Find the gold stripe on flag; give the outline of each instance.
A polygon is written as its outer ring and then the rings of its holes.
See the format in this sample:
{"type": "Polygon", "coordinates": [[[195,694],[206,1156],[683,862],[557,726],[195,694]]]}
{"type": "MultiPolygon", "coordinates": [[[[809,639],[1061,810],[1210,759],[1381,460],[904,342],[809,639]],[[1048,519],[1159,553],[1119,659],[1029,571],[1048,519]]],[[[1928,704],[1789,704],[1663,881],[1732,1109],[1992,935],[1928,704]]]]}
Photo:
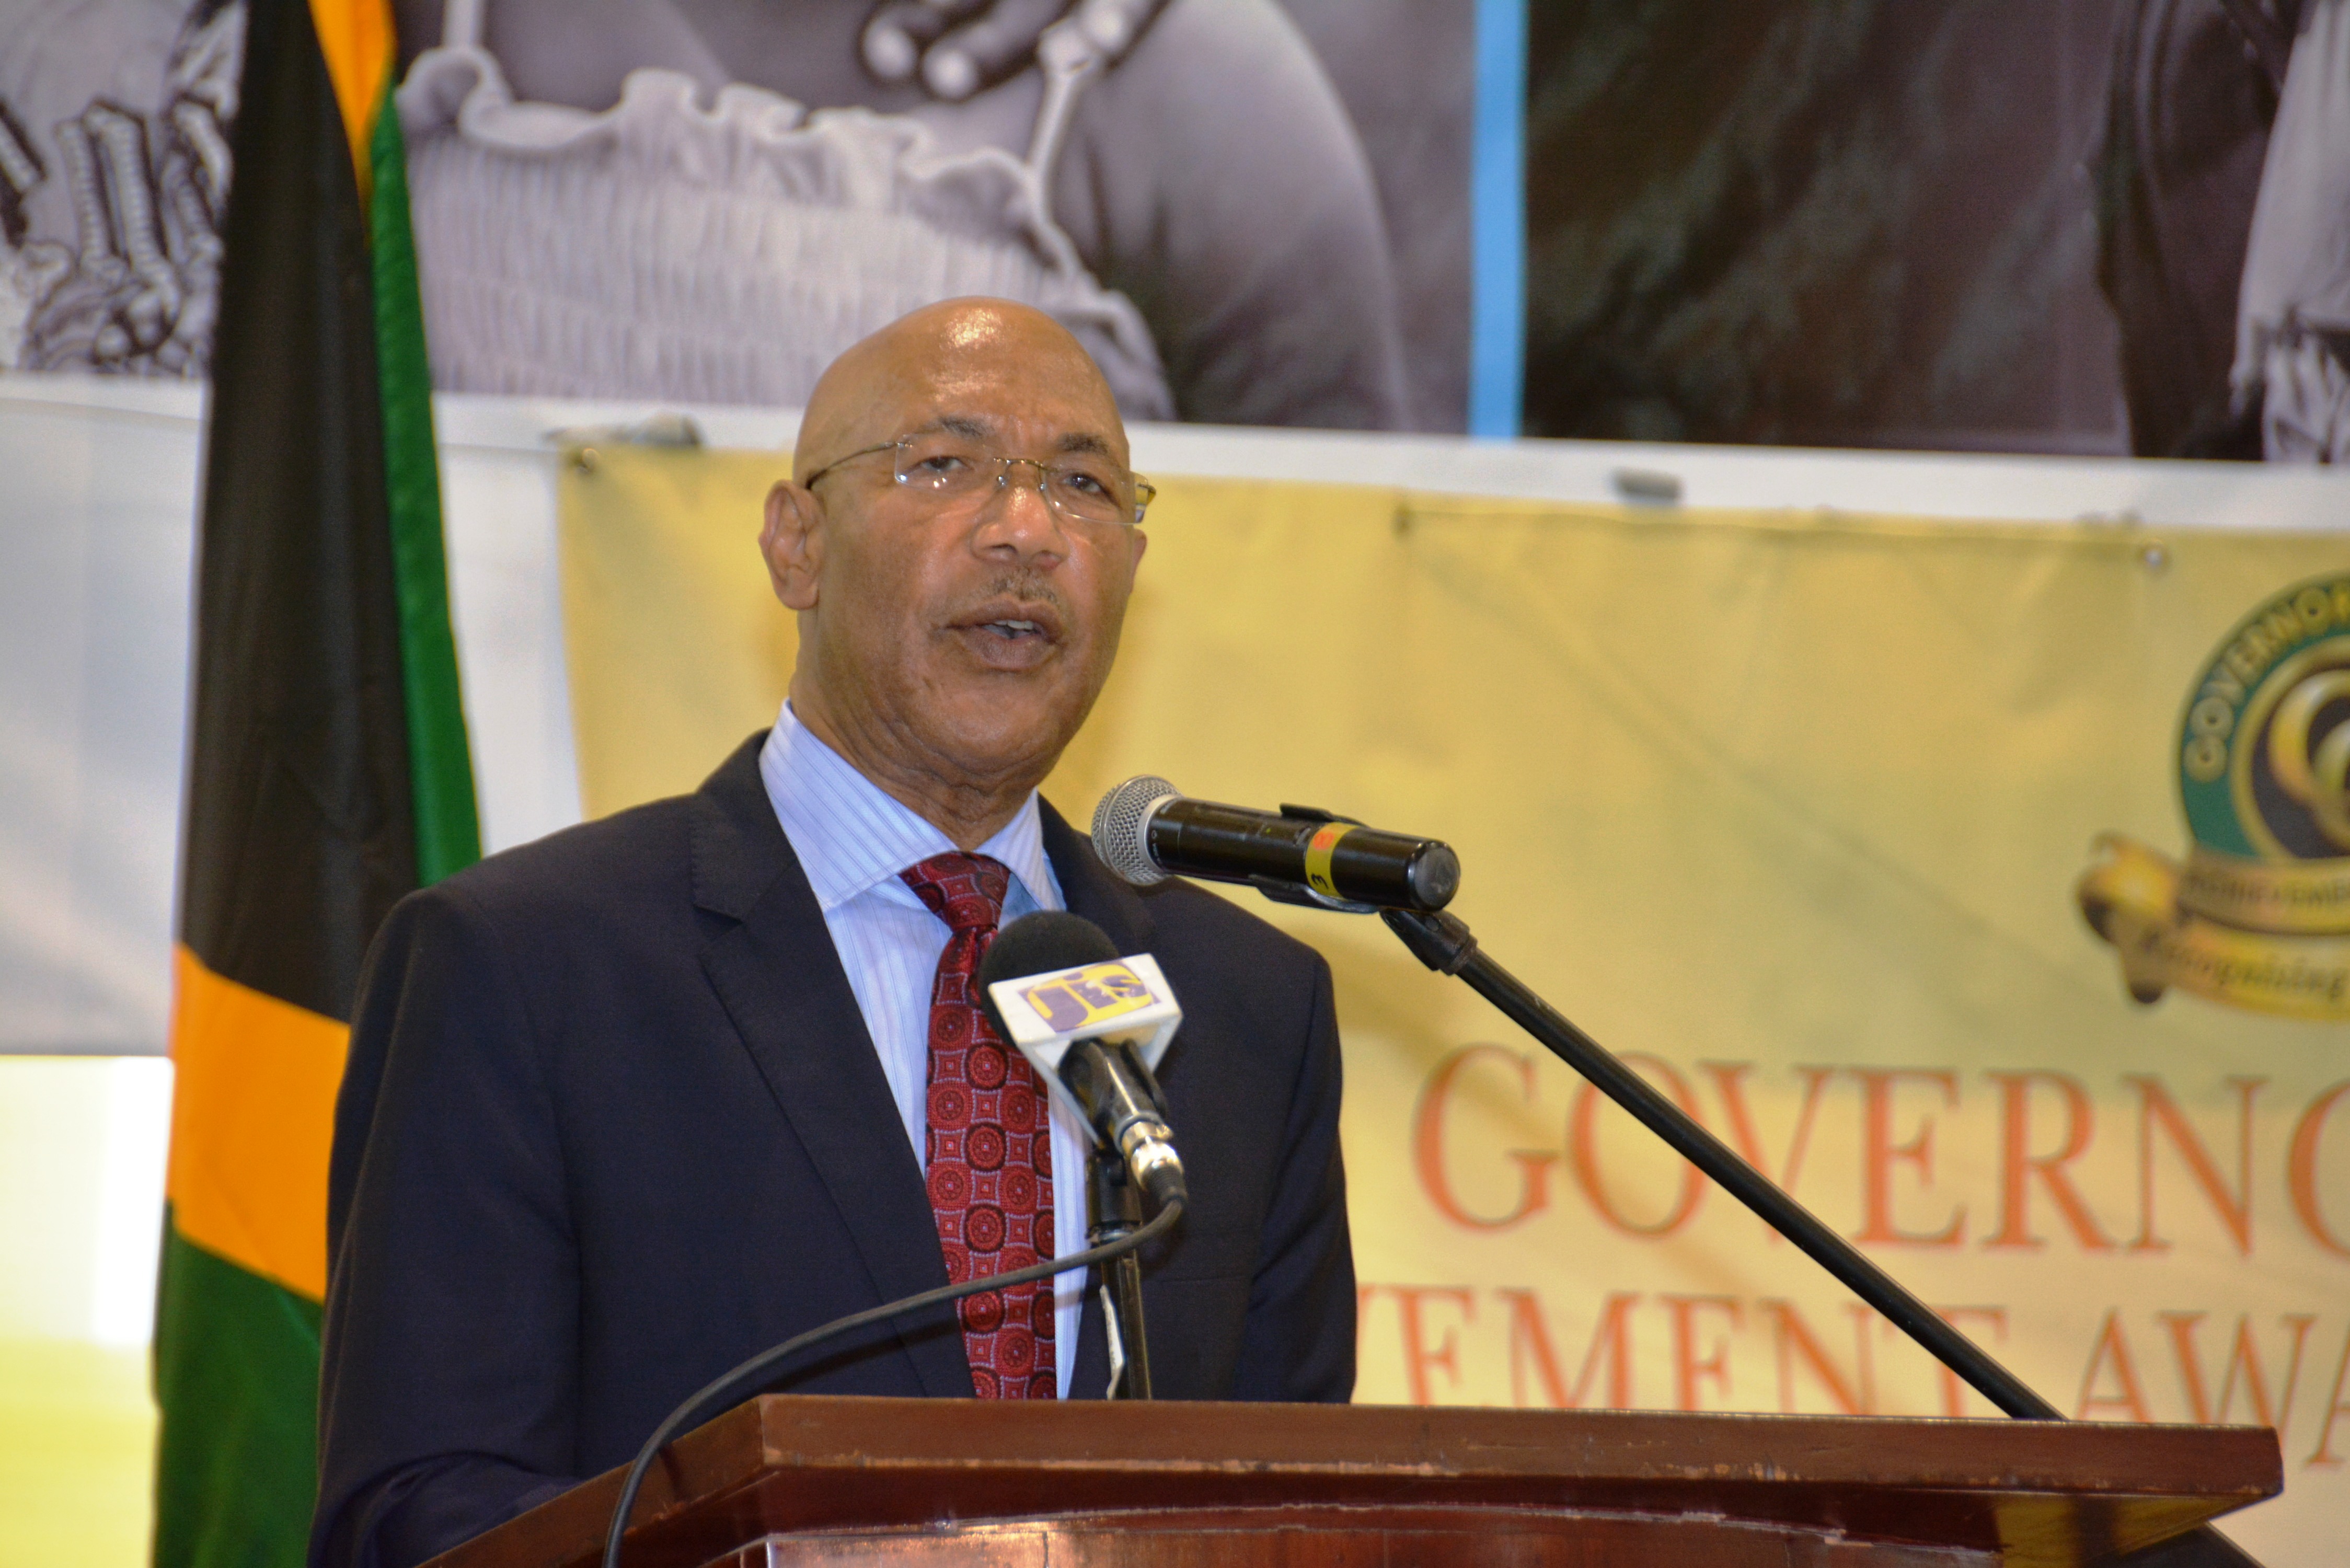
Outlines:
{"type": "Polygon", "coordinates": [[[326,1283],[326,1196],[335,1102],[348,1052],[347,1026],[214,974],[184,946],[175,949],[174,1053],[176,1083],[167,1186],[176,1227],[186,1240],[316,1301],[323,1298],[326,1283]]]}

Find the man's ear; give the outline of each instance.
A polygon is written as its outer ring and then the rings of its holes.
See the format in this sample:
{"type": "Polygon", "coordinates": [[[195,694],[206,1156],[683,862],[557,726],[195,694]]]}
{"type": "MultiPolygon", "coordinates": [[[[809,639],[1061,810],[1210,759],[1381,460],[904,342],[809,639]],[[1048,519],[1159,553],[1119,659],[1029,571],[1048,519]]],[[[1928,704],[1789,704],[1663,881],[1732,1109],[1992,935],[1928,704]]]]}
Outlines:
{"type": "Polygon", "coordinates": [[[803,612],[816,607],[823,552],[822,509],[810,490],[789,480],[777,483],[767,494],[760,542],[776,598],[787,608],[803,612]]]}

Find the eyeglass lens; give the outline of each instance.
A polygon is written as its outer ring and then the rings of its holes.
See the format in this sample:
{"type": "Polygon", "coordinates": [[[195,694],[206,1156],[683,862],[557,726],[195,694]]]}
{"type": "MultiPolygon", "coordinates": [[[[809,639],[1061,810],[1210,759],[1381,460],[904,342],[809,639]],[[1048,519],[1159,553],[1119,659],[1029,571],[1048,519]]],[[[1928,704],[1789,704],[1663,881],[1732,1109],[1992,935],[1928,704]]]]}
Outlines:
{"type": "Polygon", "coordinates": [[[1134,521],[1133,480],[1108,458],[1080,454],[1050,465],[989,453],[957,437],[925,435],[899,444],[896,454],[896,475],[899,483],[946,501],[977,495],[1012,475],[1012,483],[1038,483],[1047,501],[1065,515],[1089,522],[1127,524],[1134,521]]]}

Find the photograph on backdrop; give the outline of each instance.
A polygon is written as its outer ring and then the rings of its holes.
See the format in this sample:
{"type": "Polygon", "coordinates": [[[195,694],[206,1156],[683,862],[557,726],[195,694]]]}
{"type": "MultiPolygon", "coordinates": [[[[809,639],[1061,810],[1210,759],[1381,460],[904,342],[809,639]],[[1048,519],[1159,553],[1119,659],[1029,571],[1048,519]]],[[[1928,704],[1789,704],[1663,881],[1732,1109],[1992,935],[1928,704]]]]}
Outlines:
{"type": "Polygon", "coordinates": [[[1546,436],[2107,455],[2339,461],[2350,456],[2350,5],[2344,0],[1962,0],[1930,5],[1545,0],[1530,11],[1524,433],[1546,436]]]}
{"type": "MultiPolygon", "coordinates": [[[[849,343],[918,305],[962,294],[1011,296],[1046,308],[1093,349],[1130,418],[1363,429],[1460,430],[1466,401],[1471,0],[1364,5],[1328,0],[402,0],[399,96],[435,383],[442,390],[797,407],[820,367],[849,343]]],[[[0,366],[201,376],[207,361],[242,6],[0,0],[0,366]]]]}
{"type": "Polygon", "coordinates": [[[230,176],[229,130],[235,115],[244,16],[242,4],[208,0],[172,5],[112,0],[0,0],[0,369],[203,377],[209,366],[221,247],[219,233],[230,176]]]}
{"type": "MultiPolygon", "coordinates": [[[[963,294],[1013,297],[1052,313],[1093,350],[1130,418],[1381,430],[1417,426],[1396,265],[1363,137],[1299,21],[1270,0],[1087,0],[1075,6],[1007,0],[872,6],[833,0],[610,0],[585,26],[578,0],[416,1],[400,7],[406,65],[400,94],[435,384],[449,389],[795,406],[840,349],[918,305],[963,294]]],[[[1349,6],[1341,26],[1425,31],[1428,16],[1349,6]]],[[[1460,83],[1429,82],[1463,114],[1468,6],[1451,5],[1460,83]]],[[[1459,228],[1466,155],[1448,178],[1459,228]]]]}
{"type": "MultiPolygon", "coordinates": [[[[1095,349],[1130,417],[1241,424],[1458,431],[1468,402],[1473,0],[402,0],[400,91],[435,384],[448,390],[791,407],[829,354],[910,306],[959,293],[1003,294],[1045,306],[1095,349]]],[[[2350,0],[1964,0],[1936,5],[1541,0],[1528,10],[1523,433],[1539,436],[2096,455],[2336,461],[2350,455],[2350,0]]],[[[243,6],[213,0],[0,0],[0,368],[201,376],[207,366],[243,6]]]]}

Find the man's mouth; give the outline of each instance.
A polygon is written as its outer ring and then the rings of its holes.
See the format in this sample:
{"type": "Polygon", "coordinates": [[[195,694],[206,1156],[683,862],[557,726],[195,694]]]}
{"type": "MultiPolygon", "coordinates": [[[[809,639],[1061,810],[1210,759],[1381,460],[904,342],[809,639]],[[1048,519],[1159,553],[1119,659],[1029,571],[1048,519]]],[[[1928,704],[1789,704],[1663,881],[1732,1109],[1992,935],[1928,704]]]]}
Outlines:
{"type": "Polygon", "coordinates": [[[1055,607],[1041,602],[999,601],[983,606],[951,624],[951,629],[983,664],[998,670],[1015,670],[1033,669],[1052,659],[1062,639],[1065,627],[1055,607]]]}
{"type": "Polygon", "coordinates": [[[1019,618],[1000,618],[981,623],[980,629],[1009,641],[1045,638],[1047,634],[1046,629],[1037,621],[1019,618]]]}
{"type": "Polygon", "coordinates": [[[1065,626],[1059,607],[1045,599],[1024,595],[1000,595],[978,605],[955,619],[955,629],[984,634],[1007,642],[1058,642],[1065,626]]]}

